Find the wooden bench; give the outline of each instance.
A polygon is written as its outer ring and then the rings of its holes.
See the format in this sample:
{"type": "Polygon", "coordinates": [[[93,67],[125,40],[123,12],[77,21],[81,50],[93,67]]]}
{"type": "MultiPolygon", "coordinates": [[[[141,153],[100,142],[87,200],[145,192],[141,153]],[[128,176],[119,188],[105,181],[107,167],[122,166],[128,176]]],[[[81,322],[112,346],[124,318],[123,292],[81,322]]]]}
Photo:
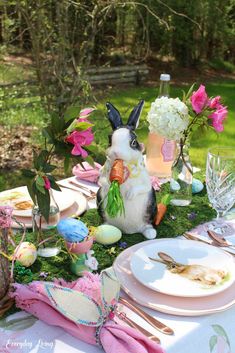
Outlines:
{"type": "Polygon", "coordinates": [[[147,65],[124,65],[126,66],[104,67],[92,67],[86,71],[86,79],[91,83],[89,84],[93,85],[114,84],[125,83],[138,85],[147,79],[149,72],[147,65]]]}

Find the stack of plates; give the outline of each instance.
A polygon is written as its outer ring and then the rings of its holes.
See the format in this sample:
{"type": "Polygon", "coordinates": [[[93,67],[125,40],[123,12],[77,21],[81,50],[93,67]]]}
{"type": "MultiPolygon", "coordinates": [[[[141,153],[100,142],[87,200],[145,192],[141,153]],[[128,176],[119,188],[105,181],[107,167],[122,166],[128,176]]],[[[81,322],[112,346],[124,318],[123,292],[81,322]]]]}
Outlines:
{"type": "Polygon", "coordinates": [[[176,315],[189,316],[205,315],[225,310],[235,304],[235,258],[231,255],[218,248],[197,241],[178,239],[159,239],[140,243],[123,251],[117,258],[114,264],[114,268],[123,289],[130,297],[138,303],[145,306],[162,312],[176,315]],[[158,258],[158,252],[163,252],[169,255],[177,262],[189,265],[202,265],[208,268],[219,270],[225,270],[227,275],[223,281],[216,285],[207,286],[198,281],[191,280],[180,275],[169,271],[165,264],[152,261],[148,257],[158,258]]]}
{"type": "MultiPolygon", "coordinates": [[[[33,204],[26,187],[22,186],[11,190],[0,192],[0,205],[8,205],[13,207],[13,215],[16,219],[16,220],[25,224],[27,228],[32,228],[32,210],[33,204]]],[[[73,191],[68,189],[62,188],[61,192],[53,190],[53,194],[56,202],[60,210],[60,215],[61,219],[64,218],[82,214],[87,208],[87,201],[84,195],[78,191],[73,191]]],[[[19,226],[15,221],[13,224],[13,228],[18,228],[19,226]]]]}

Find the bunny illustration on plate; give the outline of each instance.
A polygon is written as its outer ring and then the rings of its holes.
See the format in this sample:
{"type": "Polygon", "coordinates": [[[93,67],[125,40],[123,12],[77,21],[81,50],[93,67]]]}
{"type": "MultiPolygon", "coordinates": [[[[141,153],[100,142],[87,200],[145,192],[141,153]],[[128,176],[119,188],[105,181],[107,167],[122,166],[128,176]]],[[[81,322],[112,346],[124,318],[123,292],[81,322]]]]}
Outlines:
{"type": "MultiPolygon", "coordinates": [[[[152,187],[149,175],[145,166],[142,153],[143,149],[137,140],[137,137],[134,131],[137,127],[144,102],[143,99],[132,111],[126,125],[123,124],[119,111],[110,103],[106,104],[108,112],[108,118],[114,131],[110,137],[110,145],[107,151],[107,159],[100,172],[99,183],[100,188],[97,195],[97,205],[100,214],[105,223],[118,227],[121,231],[127,234],[142,233],[148,239],[154,239],[157,233],[152,224],[157,212],[155,191],[152,187]],[[123,179],[120,185],[120,190],[123,206],[123,211],[111,217],[107,210],[108,193],[111,185],[110,174],[116,161],[121,161],[123,166],[123,179]]],[[[114,204],[116,199],[114,198],[114,204]]]]}

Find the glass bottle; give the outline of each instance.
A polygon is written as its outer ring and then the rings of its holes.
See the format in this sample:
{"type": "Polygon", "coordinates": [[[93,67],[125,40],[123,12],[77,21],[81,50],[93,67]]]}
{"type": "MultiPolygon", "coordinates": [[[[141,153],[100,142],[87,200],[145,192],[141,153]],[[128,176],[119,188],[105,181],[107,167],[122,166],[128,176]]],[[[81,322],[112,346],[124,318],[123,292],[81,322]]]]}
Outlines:
{"type": "Polygon", "coordinates": [[[172,171],[170,184],[171,200],[171,204],[178,206],[187,206],[191,203],[192,199],[192,188],[193,172],[192,167],[189,156],[189,144],[185,143],[184,145],[181,140],[177,145],[177,147],[175,155],[175,159],[172,165],[172,171]]]}
{"type": "MultiPolygon", "coordinates": [[[[153,175],[162,178],[169,178],[171,175],[171,169],[172,163],[174,159],[175,147],[175,141],[170,140],[166,139],[160,135],[155,133],[149,133],[148,136],[147,145],[146,162],[147,170],[152,177],[153,175]]],[[[165,96],[165,97],[169,97],[170,85],[170,74],[160,74],[160,85],[158,98],[165,96]]]]}
{"type": "Polygon", "coordinates": [[[55,242],[56,240],[53,235],[49,235],[49,231],[55,229],[60,219],[60,211],[58,206],[55,200],[52,189],[49,190],[50,196],[50,207],[49,218],[48,223],[42,215],[38,205],[34,205],[32,212],[32,225],[33,231],[36,235],[38,246],[38,256],[48,257],[55,256],[60,252],[60,248],[51,244],[55,242]],[[50,247],[47,245],[47,241],[50,241],[50,247]]]}

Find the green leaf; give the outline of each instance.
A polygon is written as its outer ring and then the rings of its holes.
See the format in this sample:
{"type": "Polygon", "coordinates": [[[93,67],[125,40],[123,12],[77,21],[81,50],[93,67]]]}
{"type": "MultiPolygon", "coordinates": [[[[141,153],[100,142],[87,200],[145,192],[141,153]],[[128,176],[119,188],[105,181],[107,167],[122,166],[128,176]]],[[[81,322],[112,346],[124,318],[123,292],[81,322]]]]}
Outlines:
{"type": "Polygon", "coordinates": [[[52,126],[53,130],[57,133],[63,132],[65,127],[65,122],[62,118],[55,114],[52,117],[52,126]]]}
{"type": "Polygon", "coordinates": [[[210,348],[210,352],[212,352],[214,348],[217,343],[217,337],[218,336],[215,335],[211,336],[209,343],[210,348]]]}
{"type": "Polygon", "coordinates": [[[87,156],[85,159],[85,161],[86,161],[93,167],[95,167],[95,164],[93,158],[91,156],[87,156]]]}
{"type": "Polygon", "coordinates": [[[81,107],[75,106],[72,106],[68,107],[64,114],[64,118],[66,122],[72,119],[74,119],[78,117],[81,109],[79,108],[81,107]]]}
{"type": "Polygon", "coordinates": [[[50,181],[51,188],[58,191],[62,191],[61,190],[59,186],[56,182],[52,176],[52,179],[49,175],[48,177],[50,181]]]}
{"type": "Polygon", "coordinates": [[[36,187],[39,192],[43,194],[45,194],[45,190],[46,190],[44,186],[45,185],[45,181],[44,180],[41,176],[37,176],[36,181],[36,187]]]}
{"type": "Polygon", "coordinates": [[[64,171],[67,175],[68,170],[69,172],[70,162],[70,157],[66,156],[64,159],[64,171]]]}
{"type": "Polygon", "coordinates": [[[74,119],[72,122],[66,130],[67,132],[67,134],[69,134],[73,131],[75,130],[77,123],[76,119],[75,121],[74,119]]]}
{"type": "Polygon", "coordinates": [[[185,97],[185,101],[190,97],[193,91],[195,84],[194,82],[193,84],[190,88],[185,97]]]}
{"type": "Polygon", "coordinates": [[[39,209],[41,213],[47,222],[49,221],[50,205],[50,195],[48,190],[44,189],[45,191],[45,193],[44,194],[38,191],[37,192],[37,200],[39,209]]]}
{"type": "Polygon", "coordinates": [[[75,130],[78,131],[84,131],[93,126],[93,124],[88,122],[77,122],[76,127],[75,125],[75,130]]]}
{"type": "Polygon", "coordinates": [[[27,188],[30,196],[32,200],[35,205],[37,204],[36,195],[35,193],[36,185],[35,181],[32,181],[27,183],[27,188]]]}
{"type": "Polygon", "coordinates": [[[169,205],[172,198],[173,197],[169,194],[167,194],[163,196],[160,202],[165,205],[167,205],[165,206],[169,205]]]}
{"type": "Polygon", "coordinates": [[[226,341],[230,348],[230,344],[229,339],[227,335],[227,334],[222,326],[218,325],[212,325],[213,328],[216,333],[221,336],[225,338],[226,341]]]}
{"type": "Polygon", "coordinates": [[[23,169],[22,172],[23,176],[29,178],[34,178],[36,175],[36,173],[31,170],[27,169],[23,169]]]}
{"type": "Polygon", "coordinates": [[[56,169],[58,167],[53,165],[48,164],[44,164],[46,165],[43,165],[42,171],[45,173],[50,173],[56,169]]]}
{"type": "Polygon", "coordinates": [[[51,143],[49,144],[53,143],[53,138],[54,138],[49,127],[45,128],[43,128],[42,131],[42,136],[45,137],[48,142],[49,143],[51,143]]]}

